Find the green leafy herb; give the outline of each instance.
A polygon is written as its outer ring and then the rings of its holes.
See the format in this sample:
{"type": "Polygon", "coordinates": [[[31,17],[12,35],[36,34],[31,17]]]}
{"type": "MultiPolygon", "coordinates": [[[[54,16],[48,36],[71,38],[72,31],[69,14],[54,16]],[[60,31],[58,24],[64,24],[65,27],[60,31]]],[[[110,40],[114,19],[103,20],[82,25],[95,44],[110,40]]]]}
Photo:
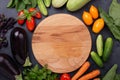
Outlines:
{"type": "Polygon", "coordinates": [[[119,65],[115,64],[113,66],[106,74],[103,78],[102,80],[114,80],[114,79],[116,75],[116,71],[118,66],[119,65]]]}
{"type": "Polygon", "coordinates": [[[117,0],[113,0],[110,6],[109,11],[109,15],[113,18],[115,25],[120,27],[120,5],[117,0]]]}
{"type": "Polygon", "coordinates": [[[25,4],[22,0],[18,1],[16,1],[16,9],[17,11],[21,11],[21,10],[25,9],[26,5],[25,4]]]}
{"type": "Polygon", "coordinates": [[[15,7],[17,11],[23,10],[24,9],[34,7],[32,8],[36,7],[37,3],[37,0],[10,0],[8,4],[7,3],[7,8],[11,8],[15,7]]]}
{"type": "Polygon", "coordinates": [[[108,15],[104,10],[99,7],[100,16],[103,18],[109,29],[112,33],[116,39],[120,40],[120,31],[119,27],[114,24],[114,21],[111,16],[108,15]]]}
{"type": "Polygon", "coordinates": [[[115,79],[113,80],[120,80],[120,74],[116,74],[115,79]]]}
{"type": "Polygon", "coordinates": [[[53,73],[48,69],[47,70],[47,66],[46,66],[41,69],[40,69],[38,65],[34,66],[33,68],[29,69],[28,68],[24,70],[23,74],[24,76],[24,80],[55,80],[57,78],[57,74],[53,73]]]}

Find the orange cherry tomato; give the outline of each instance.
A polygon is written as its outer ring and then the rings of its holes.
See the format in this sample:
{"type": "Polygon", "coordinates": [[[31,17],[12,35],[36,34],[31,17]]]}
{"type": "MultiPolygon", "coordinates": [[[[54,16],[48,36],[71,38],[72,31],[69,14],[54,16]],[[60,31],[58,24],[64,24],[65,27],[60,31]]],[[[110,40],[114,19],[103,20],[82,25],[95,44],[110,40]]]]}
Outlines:
{"type": "Polygon", "coordinates": [[[90,25],[94,22],[93,21],[91,14],[88,12],[84,11],[82,17],[83,20],[86,25],[90,25]]]}
{"type": "Polygon", "coordinates": [[[93,25],[92,30],[94,33],[99,33],[104,27],[104,19],[100,18],[96,20],[93,25]]]}
{"type": "Polygon", "coordinates": [[[89,10],[90,14],[92,15],[93,19],[97,19],[99,15],[98,13],[98,9],[94,6],[92,4],[89,10]]]}

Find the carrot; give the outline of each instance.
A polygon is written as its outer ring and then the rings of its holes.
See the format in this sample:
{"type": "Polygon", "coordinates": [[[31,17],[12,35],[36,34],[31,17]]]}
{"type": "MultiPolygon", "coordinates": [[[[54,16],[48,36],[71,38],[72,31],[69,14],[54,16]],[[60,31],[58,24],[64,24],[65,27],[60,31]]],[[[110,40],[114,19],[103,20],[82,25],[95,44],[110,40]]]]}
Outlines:
{"type": "Polygon", "coordinates": [[[77,80],[80,76],[84,74],[90,66],[90,62],[88,61],[86,61],[78,71],[72,78],[71,80],[77,80]]]}
{"type": "Polygon", "coordinates": [[[97,70],[94,70],[91,72],[85,75],[78,79],[79,80],[88,80],[98,76],[99,74],[100,76],[100,70],[96,69],[97,70]]]}
{"type": "Polygon", "coordinates": [[[92,80],[100,80],[100,78],[95,78],[92,80]]]}

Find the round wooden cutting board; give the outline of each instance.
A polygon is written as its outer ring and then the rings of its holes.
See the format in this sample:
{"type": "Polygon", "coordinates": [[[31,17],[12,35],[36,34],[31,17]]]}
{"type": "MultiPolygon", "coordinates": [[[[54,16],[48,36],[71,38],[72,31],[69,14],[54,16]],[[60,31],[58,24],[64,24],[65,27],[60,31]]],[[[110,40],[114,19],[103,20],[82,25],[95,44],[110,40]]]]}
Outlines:
{"type": "Polygon", "coordinates": [[[48,65],[48,68],[54,72],[59,73],[64,73],[71,72],[79,68],[87,59],[89,55],[91,48],[91,37],[89,32],[87,28],[83,23],[82,21],[75,17],[71,15],[65,14],[57,14],[50,16],[45,19],[41,22],[39,24],[34,32],[32,40],[32,47],[34,55],[38,62],[43,66],[46,64],[48,65]]]}

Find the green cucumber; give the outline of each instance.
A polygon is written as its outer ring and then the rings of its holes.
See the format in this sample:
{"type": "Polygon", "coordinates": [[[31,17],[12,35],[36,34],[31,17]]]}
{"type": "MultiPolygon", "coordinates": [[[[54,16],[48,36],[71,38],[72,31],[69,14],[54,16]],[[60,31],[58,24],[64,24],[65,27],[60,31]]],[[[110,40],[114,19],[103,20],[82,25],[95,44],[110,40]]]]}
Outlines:
{"type": "Polygon", "coordinates": [[[111,37],[108,37],[105,42],[105,44],[103,56],[103,61],[107,61],[111,53],[113,45],[113,41],[111,37]]]}
{"type": "Polygon", "coordinates": [[[51,3],[51,0],[43,0],[46,7],[50,7],[51,3]]]}
{"type": "Polygon", "coordinates": [[[116,71],[118,66],[119,65],[115,64],[113,66],[106,74],[103,78],[102,80],[114,80],[116,73],[116,71]]]}
{"type": "Polygon", "coordinates": [[[45,16],[49,15],[48,14],[47,8],[46,7],[43,1],[44,0],[38,0],[38,6],[40,10],[41,13],[45,16]]]}
{"type": "Polygon", "coordinates": [[[103,63],[101,59],[96,52],[92,51],[91,54],[91,56],[93,60],[98,66],[102,68],[103,67],[103,63]]]}
{"type": "Polygon", "coordinates": [[[97,40],[96,38],[96,42],[97,52],[100,57],[101,56],[103,55],[103,39],[102,35],[98,35],[97,40]]]}

